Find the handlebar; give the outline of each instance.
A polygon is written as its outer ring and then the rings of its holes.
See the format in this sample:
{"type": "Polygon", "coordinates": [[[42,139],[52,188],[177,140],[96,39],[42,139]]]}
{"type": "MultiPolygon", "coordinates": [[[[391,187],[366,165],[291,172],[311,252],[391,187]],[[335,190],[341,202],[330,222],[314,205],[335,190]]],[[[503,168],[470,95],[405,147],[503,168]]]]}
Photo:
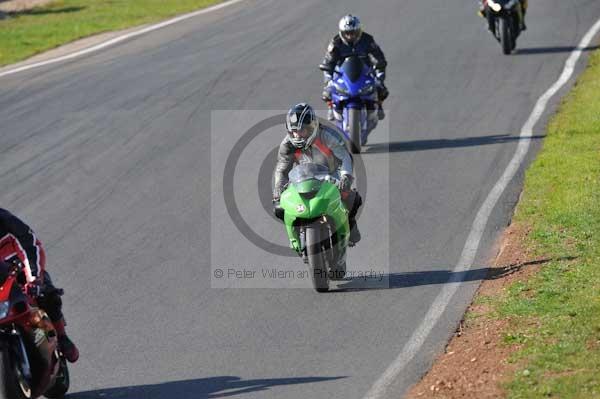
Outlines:
{"type": "MultiPolygon", "coordinates": [[[[31,285],[25,285],[22,287],[26,287],[26,294],[35,297],[42,297],[46,295],[55,294],[59,296],[64,295],[64,290],[61,288],[57,288],[53,286],[41,283],[37,278],[31,285]]],[[[6,262],[9,266],[8,270],[10,275],[15,276],[23,270],[24,266],[23,262],[20,259],[16,258],[10,260],[6,262]]]]}

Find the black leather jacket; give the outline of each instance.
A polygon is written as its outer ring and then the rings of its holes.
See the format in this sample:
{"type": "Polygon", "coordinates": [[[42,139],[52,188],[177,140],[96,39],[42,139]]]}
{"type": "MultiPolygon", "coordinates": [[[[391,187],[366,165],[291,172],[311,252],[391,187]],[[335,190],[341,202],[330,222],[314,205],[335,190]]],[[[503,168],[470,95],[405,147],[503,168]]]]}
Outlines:
{"type": "Polygon", "coordinates": [[[41,243],[36,237],[32,229],[20,219],[5,209],[0,208],[0,257],[3,261],[17,255],[24,264],[27,277],[29,282],[33,278],[37,277],[42,273],[45,266],[45,253],[41,243]]]}
{"type": "Polygon", "coordinates": [[[332,39],[328,46],[326,55],[319,67],[322,70],[332,74],[336,66],[341,64],[347,56],[358,55],[364,58],[368,64],[373,66],[378,71],[385,72],[387,62],[382,51],[375,41],[372,35],[363,32],[358,42],[353,46],[347,44],[342,40],[338,34],[332,39]]]}

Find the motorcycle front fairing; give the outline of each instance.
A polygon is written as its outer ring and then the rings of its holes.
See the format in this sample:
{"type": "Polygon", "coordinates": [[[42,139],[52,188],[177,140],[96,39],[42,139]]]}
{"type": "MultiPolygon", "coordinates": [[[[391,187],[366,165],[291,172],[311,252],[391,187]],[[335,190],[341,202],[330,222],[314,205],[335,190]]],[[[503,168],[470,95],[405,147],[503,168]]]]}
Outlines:
{"type": "Polygon", "coordinates": [[[503,17],[509,17],[515,12],[519,20],[522,18],[522,13],[520,0],[487,0],[487,5],[486,9],[488,10],[487,17],[490,29],[497,37],[497,32],[495,32],[495,19],[503,17]]]}
{"type": "Polygon", "coordinates": [[[15,276],[9,274],[8,267],[3,261],[0,265],[0,284],[1,288],[0,293],[0,349],[11,351],[13,358],[17,359],[24,366],[22,371],[28,380],[32,380],[32,373],[24,340],[31,335],[31,328],[22,331],[17,327],[17,323],[28,326],[29,316],[29,307],[27,299],[16,280],[15,276]]]}
{"type": "Polygon", "coordinates": [[[39,309],[23,292],[16,274],[9,272],[5,263],[0,263],[0,319],[0,339],[3,350],[8,350],[12,354],[14,361],[21,365],[21,371],[30,385],[32,398],[40,396],[54,383],[59,366],[57,352],[57,338],[55,329],[45,312],[39,309]]]}
{"type": "Polygon", "coordinates": [[[299,227],[304,223],[310,223],[325,217],[335,226],[336,241],[340,247],[346,245],[349,235],[348,211],[342,202],[339,190],[336,185],[327,180],[331,176],[325,166],[313,164],[301,164],[292,169],[289,175],[290,183],[287,189],[282,193],[280,203],[284,211],[284,221],[291,247],[300,254],[304,251],[299,234],[299,227]]]}
{"type": "Polygon", "coordinates": [[[349,140],[348,116],[348,109],[355,109],[361,110],[363,114],[361,118],[361,130],[364,135],[375,127],[376,121],[370,125],[367,119],[366,104],[374,104],[377,100],[377,92],[376,88],[378,83],[372,72],[371,68],[357,56],[351,56],[346,59],[343,64],[336,69],[330,85],[332,100],[339,110],[340,106],[343,110],[342,118],[337,120],[337,125],[346,135],[349,140]]]}
{"type": "Polygon", "coordinates": [[[22,290],[15,275],[10,275],[8,271],[3,269],[7,267],[5,263],[0,263],[0,285],[2,288],[0,291],[0,328],[27,316],[30,306],[29,300],[22,290]]]}

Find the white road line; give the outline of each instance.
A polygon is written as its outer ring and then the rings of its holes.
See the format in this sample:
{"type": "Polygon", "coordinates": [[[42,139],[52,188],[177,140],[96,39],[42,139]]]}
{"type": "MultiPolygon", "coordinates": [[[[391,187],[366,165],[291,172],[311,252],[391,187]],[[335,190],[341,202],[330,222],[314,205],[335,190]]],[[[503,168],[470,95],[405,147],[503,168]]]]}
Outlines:
{"type": "MultiPolygon", "coordinates": [[[[501,177],[490,192],[477,214],[459,260],[453,271],[454,276],[471,268],[481,239],[490,215],[500,197],[520,167],[529,149],[534,126],[543,114],[549,101],[569,80],[573,75],[576,64],[584,50],[590,43],[600,29],[600,20],[598,20],[586,34],[581,41],[578,48],[573,51],[565,64],[564,70],[559,78],[538,100],[530,116],[524,125],[520,133],[520,139],[515,154],[501,177]]],[[[434,301],[426,315],[398,356],[379,379],[374,384],[363,399],[378,399],[385,398],[386,392],[413,357],[417,354],[446,308],[453,296],[460,286],[460,277],[453,277],[444,287],[434,301]]]]}
{"type": "Polygon", "coordinates": [[[61,62],[79,57],[108,47],[123,41],[169,26],[194,17],[224,8],[244,0],[231,0],[220,4],[194,12],[182,15],[160,23],[120,36],[79,51],[52,59],[23,66],[8,70],[0,73],[0,77],[6,76],[44,66],[61,62]]]}

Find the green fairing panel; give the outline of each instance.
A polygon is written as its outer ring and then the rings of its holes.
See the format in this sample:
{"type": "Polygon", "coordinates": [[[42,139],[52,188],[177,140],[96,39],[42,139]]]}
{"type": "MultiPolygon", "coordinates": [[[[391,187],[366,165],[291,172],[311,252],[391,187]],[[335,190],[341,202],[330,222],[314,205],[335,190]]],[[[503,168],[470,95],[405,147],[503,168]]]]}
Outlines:
{"type": "Polygon", "coordinates": [[[295,188],[298,193],[309,193],[317,191],[320,189],[322,183],[318,180],[314,179],[310,179],[294,185],[295,188]]]}
{"type": "Polygon", "coordinates": [[[341,235],[340,240],[338,240],[339,245],[346,246],[349,233],[348,212],[341,200],[340,193],[336,186],[328,182],[320,182],[315,180],[311,180],[294,185],[290,185],[286,191],[281,195],[281,206],[285,210],[284,219],[291,247],[298,252],[300,252],[300,242],[297,229],[294,227],[294,223],[297,218],[308,219],[313,219],[325,215],[332,219],[338,230],[337,233],[341,235]],[[311,192],[315,190],[304,191],[312,186],[314,188],[315,182],[320,185],[320,189],[312,199],[303,198],[299,192],[299,188],[303,192],[311,192]]]}

